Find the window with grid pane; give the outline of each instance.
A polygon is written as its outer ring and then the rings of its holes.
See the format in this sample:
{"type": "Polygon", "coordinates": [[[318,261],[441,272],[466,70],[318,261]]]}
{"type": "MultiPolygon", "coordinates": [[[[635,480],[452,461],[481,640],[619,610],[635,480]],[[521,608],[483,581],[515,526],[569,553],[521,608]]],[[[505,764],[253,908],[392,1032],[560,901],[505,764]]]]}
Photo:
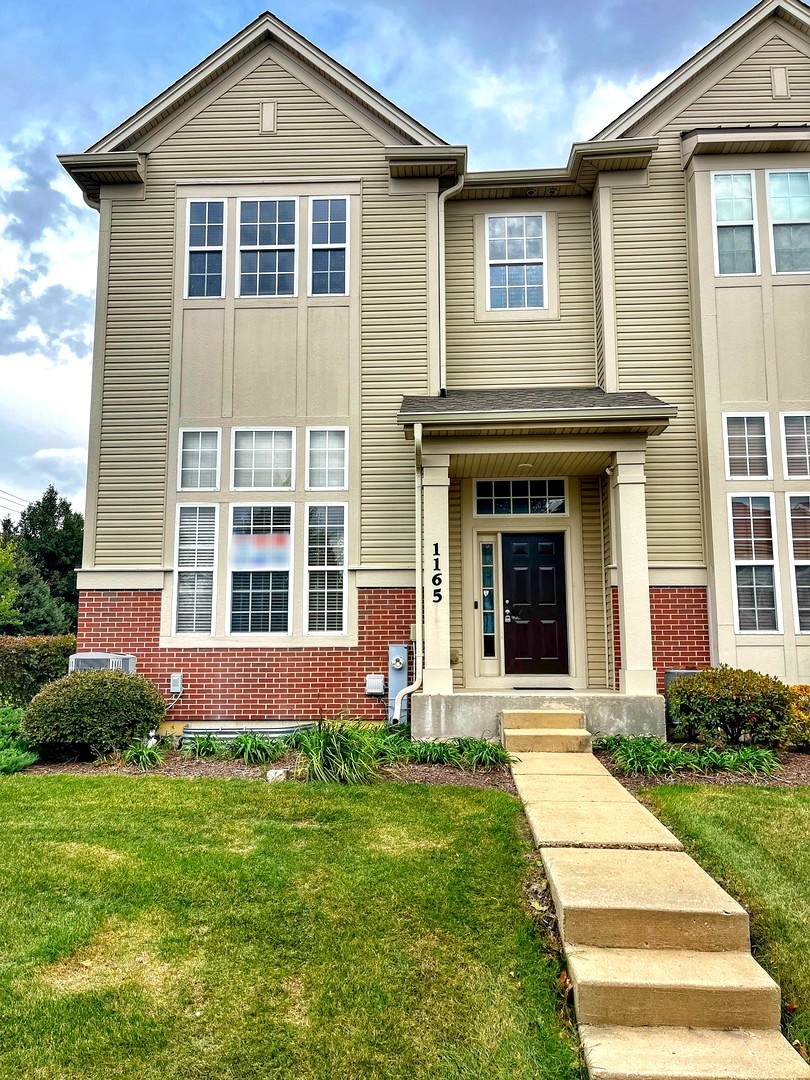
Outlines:
{"type": "Polygon", "coordinates": [[[729,476],[733,478],[758,477],[763,478],[770,476],[770,466],[766,427],[766,418],[762,416],[726,416],[726,432],[729,476]]]}
{"type": "Polygon", "coordinates": [[[482,628],[482,654],[484,658],[494,658],[496,654],[495,621],[495,584],[494,579],[495,571],[494,552],[495,548],[492,542],[481,543],[481,586],[482,628]]]}
{"type": "Polygon", "coordinates": [[[265,199],[260,200],[243,200],[240,204],[240,262],[239,295],[243,297],[254,296],[295,296],[296,199],[265,199]]]}
{"type": "Polygon", "coordinates": [[[187,288],[189,297],[221,297],[223,293],[224,211],[224,202],[220,200],[190,200],[188,204],[189,223],[188,228],[188,275],[187,288]]]}
{"type": "Polygon", "coordinates": [[[345,506],[318,505],[308,507],[307,555],[308,593],[308,632],[329,632],[340,633],[344,631],[346,545],[345,528],[345,506]]]}
{"type": "Polygon", "coordinates": [[[184,490],[205,489],[216,489],[218,485],[218,463],[219,435],[218,431],[194,431],[188,430],[181,433],[180,489],[184,490]]]}
{"type": "Polygon", "coordinates": [[[778,629],[775,582],[775,569],[772,506],[770,496],[753,496],[731,495],[732,544],[737,598],[738,630],[742,632],[773,631],[778,629]]]}
{"type": "Polygon", "coordinates": [[[216,508],[209,506],[181,506],[178,515],[177,571],[176,578],[177,597],[175,629],[177,633],[211,633],[213,609],[213,587],[216,540],[216,508]]]}
{"type": "Polygon", "coordinates": [[[713,192],[717,242],[719,274],[753,274],[757,272],[755,238],[754,193],[753,178],[750,173],[715,173],[713,177],[713,192]]]}
{"type": "Polygon", "coordinates": [[[786,470],[788,477],[803,478],[810,476],[810,414],[797,414],[783,416],[783,431],[785,443],[786,470]]]}
{"type": "Polygon", "coordinates": [[[231,633],[289,633],[289,568],[291,525],[291,506],[275,504],[267,506],[233,507],[231,546],[231,633]]]}
{"type": "Polygon", "coordinates": [[[791,548],[794,567],[795,596],[799,628],[801,632],[810,632],[810,494],[789,496],[789,517],[791,548]]]}
{"type": "Polygon", "coordinates": [[[810,272],[810,171],[794,170],[768,173],[768,190],[775,268],[777,273],[810,272]]]}
{"type": "Polygon", "coordinates": [[[233,487],[237,489],[291,489],[293,485],[293,433],[291,429],[276,429],[268,430],[258,429],[254,430],[235,430],[234,436],[233,487]]]}
{"type": "Polygon", "coordinates": [[[492,215],[487,218],[488,303],[490,310],[541,308],[545,307],[544,288],[544,214],[525,215],[492,215]]]}
{"type": "Polygon", "coordinates": [[[311,204],[312,211],[311,234],[312,295],[334,294],[345,295],[347,291],[347,264],[348,199],[344,198],[312,199],[311,204]]]}
{"type": "Polygon", "coordinates": [[[534,479],[530,480],[480,480],[476,482],[476,515],[564,514],[566,510],[565,503],[565,485],[563,479],[534,479]]]}
{"type": "Polygon", "coordinates": [[[341,429],[309,429],[308,486],[312,489],[346,489],[346,431],[341,429]]]}

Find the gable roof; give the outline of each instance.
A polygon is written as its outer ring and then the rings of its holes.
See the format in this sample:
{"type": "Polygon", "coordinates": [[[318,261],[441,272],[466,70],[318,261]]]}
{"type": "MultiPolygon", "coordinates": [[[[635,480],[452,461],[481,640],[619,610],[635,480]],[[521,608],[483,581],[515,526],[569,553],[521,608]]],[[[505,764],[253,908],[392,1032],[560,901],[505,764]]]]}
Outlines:
{"type": "Polygon", "coordinates": [[[685,62],[607,126],[594,136],[594,140],[622,138],[664,102],[701,74],[715,61],[749,34],[771,18],[780,18],[795,29],[810,35],[810,8],[800,0],[763,0],[685,62]]]}
{"type": "Polygon", "coordinates": [[[265,12],[176,82],[113,130],[88,148],[87,153],[100,153],[129,150],[135,147],[143,137],[187,104],[192,98],[261,45],[272,41],[279,44],[386,124],[396,130],[407,140],[416,145],[445,145],[444,141],[270,12],[265,12]]]}

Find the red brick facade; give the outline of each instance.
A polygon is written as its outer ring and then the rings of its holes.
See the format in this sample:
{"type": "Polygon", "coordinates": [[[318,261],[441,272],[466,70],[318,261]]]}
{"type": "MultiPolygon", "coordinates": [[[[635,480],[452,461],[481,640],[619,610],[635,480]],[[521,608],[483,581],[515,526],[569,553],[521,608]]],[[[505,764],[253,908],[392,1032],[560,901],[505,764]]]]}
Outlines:
{"type": "MultiPolygon", "coordinates": [[[[701,586],[651,586],[650,591],[653,655],[653,662],[657,675],[658,692],[664,692],[664,671],[669,670],[700,669],[711,665],[710,654],[707,589],[701,586]]],[[[621,664],[621,651],[619,623],[618,589],[614,586],[612,590],[614,669],[615,686],[618,686],[618,674],[621,664]]]]}
{"type": "Polygon", "coordinates": [[[138,672],[151,679],[168,698],[170,673],[183,672],[185,693],[169,715],[170,720],[255,720],[316,717],[346,711],[359,716],[382,718],[384,705],[364,693],[365,674],[387,672],[389,644],[407,643],[415,616],[415,595],[412,589],[361,588],[358,593],[359,640],[357,647],[269,647],[265,646],[181,648],[159,648],[161,596],[160,590],[82,591],[80,597],[78,649],[121,651],[136,654],[138,672]]]}

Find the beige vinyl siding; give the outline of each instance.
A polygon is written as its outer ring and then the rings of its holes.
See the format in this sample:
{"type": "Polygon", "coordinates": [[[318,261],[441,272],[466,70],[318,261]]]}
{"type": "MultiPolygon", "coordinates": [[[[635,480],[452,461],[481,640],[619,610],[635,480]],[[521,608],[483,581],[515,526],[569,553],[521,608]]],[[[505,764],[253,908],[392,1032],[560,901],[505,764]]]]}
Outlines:
{"type": "Polygon", "coordinates": [[[586,631],[587,645],[587,666],[588,688],[607,688],[607,645],[606,634],[602,516],[602,507],[599,477],[582,477],[580,483],[586,631]]]}
{"type": "Polygon", "coordinates": [[[450,650],[458,654],[458,663],[452,666],[454,689],[462,688],[464,678],[463,655],[463,614],[462,591],[462,528],[461,483],[459,479],[451,478],[449,490],[449,560],[450,620],[450,650]]]}
{"type": "Polygon", "coordinates": [[[601,511],[602,541],[603,597],[607,654],[607,665],[606,684],[608,688],[616,688],[613,658],[613,646],[614,636],[611,573],[612,556],[611,533],[611,506],[610,485],[608,477],[603,474],[599,476],[599,495],[601,511]]]}
{"type": "Polygon", "coordinates": [[[594,198],[591,214],[591,228],[593,251],[594,309],[594,321],[596,372],[597,383],[600,387],[605,388],[605,356],[604,325],[602,295],[602,270],[599,204],[598,199],[594,198]]]}
{"type": "MultiPolygon", "coordinates": [[[[593,274],[591,222],[588,204],[569,210],[562,199],[555,207],[558,221],[557,243],[560,320],[475,322],[475,272],[485,274],[485,266],[475,267],[474,216],[485,212],[470,202],[450,203],[446,220],[447,352],[447,388],[485,389],[518,386],[592,387],[595,383],[593,274]]],[[[509,212],[509,201],[503,200],[501,212],[509,212]]]]}
{"type": "Polygon", "coordinates": [[[99,509],[94,561],[99,564],[160,564],[163,558],[166,470],[174,280],[175,180],[362,177],[362,353],[350,362],[363,368],[361,445],[364,465],[361,481],[363,554],[368,561],[413,565],[413,457],[394,421],[401,394],[426,392],[427,319],[426,198],[390,197],[382,142],[272,58],[270,45],[261,47],[254,68],[149,153],[145,201],[114,203],[99,467],[99,509]],[[259,102],[277,101],[277,134],[259,133],[259,102]]]}

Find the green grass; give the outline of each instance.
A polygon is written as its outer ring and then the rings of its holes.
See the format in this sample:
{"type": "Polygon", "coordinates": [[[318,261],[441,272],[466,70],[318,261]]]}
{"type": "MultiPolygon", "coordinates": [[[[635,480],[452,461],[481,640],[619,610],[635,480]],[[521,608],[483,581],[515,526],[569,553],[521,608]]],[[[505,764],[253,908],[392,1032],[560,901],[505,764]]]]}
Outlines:
{"type": "Polygon", "coordinates": [[[61,1080],[126,1077],[147,1080],[269,1078],[554,1080],[581,1076],[559,1012],[557,961],[544,953],[520,900],[529,846],[518,801],[500,792],[463,787],[381,784],[366,787],[120,777],[22,776],[0,779],[0,1076],[61,1080]]]}
{"type": "Polygon", "coordinates": [[[797,1007],[785,1016],[788,1037],[810,1047],[810,842],[810,787],[783,789],[740,786],[730,787],[682,785],[659,787],[645,792],[659,816],[670,825],[704,867],[721,880],[728,890],[740,899],[752,912],[752,935],[759,960],[782,987],[783,1002],[797,1007]]]}

